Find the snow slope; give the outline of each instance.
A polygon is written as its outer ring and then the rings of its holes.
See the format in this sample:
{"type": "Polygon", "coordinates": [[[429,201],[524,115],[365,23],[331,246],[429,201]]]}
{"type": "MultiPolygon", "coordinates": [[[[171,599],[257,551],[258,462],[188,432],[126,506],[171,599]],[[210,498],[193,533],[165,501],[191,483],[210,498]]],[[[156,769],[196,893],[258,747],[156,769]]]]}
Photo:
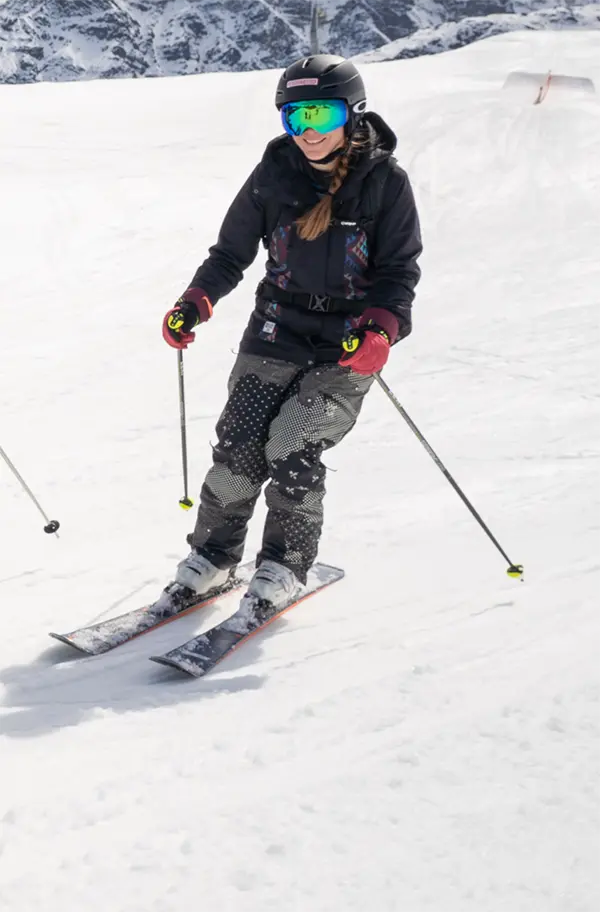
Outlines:
{"type": "MultiPolygon", "coordinates": [[[[438,56],[364,67],[371,100],[399,133],[399,157],[412,176],[422,213],[426,250],[412,336],[396,349],[384,375],[512,557],[526,565],[525,583],[506,578],[502,560],[379,389],[373,389],[352,437],[326,457],[330,470],[322,559],[347,567],[347,580],[295,610],[203,681],[180,680],[145,660],[226,614],[227,604],[173,624],[101,658],[78,659],[45,636],[149,600],[173,571],[193,519],[182,512],[175,354],[161,340],[160,321],[213,240],[225,207],[279,125],[271,103],[275,72],[147,80],[0,87],[0,197],[2,209],[0,291],[0,441],[51,515],[62,521],[61,540],[43,534],[41,519],[0,463],[0,908],[5,912],[166,912],[204,907],[220,912],[591,912],[598,908],[598,558],[600,125],[597,98],[553,98],[537,107],[501,93],[506,72],[524,67],[600,78],[600,33],[513,33],[438,56]]],[[[243,284],[223,302],[186,357],[192,485],[196,491],[209,464],[211,435],[262,265],[262,253],[243,284]]],[[[250,532],[249,556],[260,542],[261,511],[250,532]]]]}

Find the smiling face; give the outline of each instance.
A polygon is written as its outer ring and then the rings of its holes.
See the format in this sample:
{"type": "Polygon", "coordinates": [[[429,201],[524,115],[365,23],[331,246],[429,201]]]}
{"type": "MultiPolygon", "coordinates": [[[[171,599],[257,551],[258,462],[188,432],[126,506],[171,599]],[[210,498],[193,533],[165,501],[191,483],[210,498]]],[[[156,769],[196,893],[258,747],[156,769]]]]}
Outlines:
{"type": "Polygon", "coordinates": [[[343,146],[345,142],[345,137],[344,126],[335,129],[327,133],[320,133],[311,128],[307,129],[299,136],[292,136],[294,142],[302,152],[311,164],[326,170],[330,170],[334,168],[336,163],[335,160],[327,165],[319,166],[318,162],[329,155],[333,151],[343,146]]]}

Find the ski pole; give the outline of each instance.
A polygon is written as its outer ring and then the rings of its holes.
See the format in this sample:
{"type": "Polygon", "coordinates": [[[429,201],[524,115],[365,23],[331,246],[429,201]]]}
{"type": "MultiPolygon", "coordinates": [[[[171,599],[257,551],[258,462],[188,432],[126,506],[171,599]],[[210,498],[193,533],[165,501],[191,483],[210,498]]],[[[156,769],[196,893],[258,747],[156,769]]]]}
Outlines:
{"type": "Polygon", "coordinates": [[[188,471],[187,448],[186,418],[185,403],[184,374],[183,353],[180,348],[177,353],[178,361],[179,393],[180,419],[183,472],[184,495],[179,501],[180,506],[185,510],[189,510],[193,505],[193,501],[189,498],[188,491],[188,471]]]}
{"type": "Polygon", "coordinates": [[[508,564],[507,574],[514,578],[522,578],[523,572],[523,566],[512,563],[510,559],[479,514],[472,505],[457,483],[414,423],[388,385],[383,379],[379,373],[374,373],[375,378],[391,402],[407,423],[410,428],[459,496],[508,564]]]}
{"type": "Polygon", "coordinates": [[[44,531],[49,534],[55,534],[59,537],[57,533],[60,527],[60,523],[56,520],[50,520],[42,508],[40,504],[23,478],[2,447],[0,447],[0,454],[19,482],[25,492],[30,498],[37,508],[43,517],[45,521],[44,531]]]}

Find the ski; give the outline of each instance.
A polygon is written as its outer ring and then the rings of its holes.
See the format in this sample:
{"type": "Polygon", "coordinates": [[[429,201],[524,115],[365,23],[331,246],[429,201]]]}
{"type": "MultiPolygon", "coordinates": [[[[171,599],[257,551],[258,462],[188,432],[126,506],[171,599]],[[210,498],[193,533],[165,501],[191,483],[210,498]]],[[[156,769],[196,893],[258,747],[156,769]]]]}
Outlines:
{"type": "Polygon", "coordinates": [[[147,632],[185,615],[199,610],[212,604],[223,595],[233,592],[249,583],[255,568],[254,562],[249,562],[238,566],[233,577],[224,585],[212,590],[203,596],[190,598],[189,591],[173,583],[165,589],[157,601],[146,606],[88,626],[79,628],[65,634],[50,632],[51,637],[89,655],[99,655],[109,651],[147,632]]]}
{"type": "Polygon", "coordinates": [[[239,608],[233,615],[209,630],[164,654],[150,657],[152,661],[176,669],[193,677],[202,677],[210,671],[227,656],[250,638],[302,601],[343,578],[345,571],[325,564],[317,563],[310,570],[306,586],[298,597],[278,608],[263,600],[254,600],[239,608]]]}

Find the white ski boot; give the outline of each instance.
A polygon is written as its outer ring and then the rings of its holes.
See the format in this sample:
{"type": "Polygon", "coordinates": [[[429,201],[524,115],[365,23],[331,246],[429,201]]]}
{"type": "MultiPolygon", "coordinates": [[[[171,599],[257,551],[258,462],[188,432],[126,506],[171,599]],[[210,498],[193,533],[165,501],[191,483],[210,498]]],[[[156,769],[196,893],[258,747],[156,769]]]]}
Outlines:
{"type": "Polygon", "coordinates": [[[226,584],[232,572],[232,568],[220,569],[216,567],[201,554],[193,549],[189,555],[178,564],[175,582],[193,591],[196,595],[201,596],[226,584]]]}
{"type": "Polygon", "coordinates": [[[263,560],[255,572],[242,601],[242,606],[246,601],[264,600],[276,608],[281,607],[294,600],[304,587],[290,569],[271,560],[263,560]]]}

